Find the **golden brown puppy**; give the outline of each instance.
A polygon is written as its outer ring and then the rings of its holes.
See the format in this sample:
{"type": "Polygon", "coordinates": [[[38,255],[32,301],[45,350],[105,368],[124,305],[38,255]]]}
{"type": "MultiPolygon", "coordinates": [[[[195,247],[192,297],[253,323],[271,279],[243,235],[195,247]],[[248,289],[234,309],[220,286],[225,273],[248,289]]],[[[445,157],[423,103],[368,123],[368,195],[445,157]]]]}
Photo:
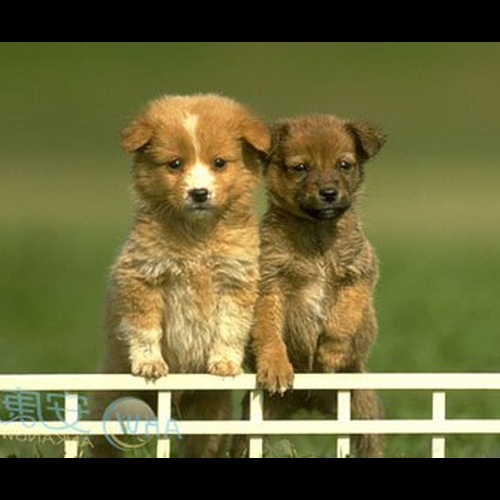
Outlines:
{"type": "MultiPolygon", "coordinates": [[[[170,373],[206,373],[222,376],[234,376],[241,373],[245,349],[248,343],[258,289],[259,233],[252,203],[260,172],[260,156],[269,150],[270,134],[266,126],[244,107],[229,99],[213,95],[190,97],[166,97],[150,103],[123,133],[123,148],[134,156],[133,183],[138,202],[133,230],[111,272],[106,318],[107,354],[104,369],[105,373],[128,373],[155,380],[170,373]]],[[[177,403],[179,418],[204,419],[225,419],[229,417],[230,397],[222,392],[184,395],[177,403]]],[[[217,457],[222,453],[222,440],[218,438],[187,438],[185,455],[189,457],[217,457]]],[[[111,394],[100,396],[97,406],[102,413],[110,402],[111,394]]],[[[109,454],[111,449],[97,449],[97,455],[109,454]]]]}
{"type": "MultiPolygon", "coordinates": [[[[294,373],[360,373],[365,371],[367,358],[378,331],[373,301],[373,295],[378,276],[377,259],[363,232],[355,207],[364,180],[366,162],[378,153],[385,139],[377,128],[365,123],[343,121],[335,117],[318,115],[298,118],[278,123],[274,130],[274,142],[266,177],[271,205],[262,225],[261,286],[253,338],[259,382],[272,394],[284,393],[293,386],[294,373]]],[[[327,393],[314,395],[289,393],[284,397],[271,397],[267,404],[267,418],[283,419],[299,408],[323,411],[331,415],[336,413],[336,394],[327,393]]],[[[380,406],[375,394],[368,392],[356,392],[353,398],[353,419],[377,419],[380,414],[380,406]]],[[[377,457],[382,455],[380,439],[366,436],[358,445],[358,454],[363,457],[377,457]]]]}

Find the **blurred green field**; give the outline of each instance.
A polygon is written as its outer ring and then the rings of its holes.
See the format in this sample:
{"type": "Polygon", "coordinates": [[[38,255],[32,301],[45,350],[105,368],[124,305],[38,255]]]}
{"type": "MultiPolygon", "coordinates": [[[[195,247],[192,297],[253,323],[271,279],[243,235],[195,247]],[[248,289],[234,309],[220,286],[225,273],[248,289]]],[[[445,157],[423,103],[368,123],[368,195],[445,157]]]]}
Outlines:
{"type": "MultiPolygon", "coordinates": [[[[247,102],[267,118],[313,111],[368,118],[385,127],[391,138],[388,148],[372,166],[363,206],[367,231],[378,249],[383,271],[377,299],[382,331],[371,362],[374,372],[496,372],[500,371],[500,309],[496,303],[500,292],[499,225],[500,215],[500,141],[500,44],[496,42],[0,42],[0,175],[0,373],[95,372],[101,355],[101,319],[107,269],[127,233],[132,205],[128,187],[129,159],[119,151],[118,131],[145,101],[162,93],[221,91],[247,102]]],[[[449,414],[458,418],[500,417],[499,395],[452,395],[449,414]]],[[[430,415],[430,394],[384,394],[387,416],[420,418],[430,415]]],[[[452,456],[500,457],[499,438],[452,439],[452,456]]],[[[400,438],[389,441],[389,455],[401,457],[429,456],[429,438],[400,438]]],[[[331,449],[327,442],[306,440],[296,444],[300,456],[320,456],[331,449]]],[[[0,442],[0,457],[18,448],[12,443],[0,442]]]]}

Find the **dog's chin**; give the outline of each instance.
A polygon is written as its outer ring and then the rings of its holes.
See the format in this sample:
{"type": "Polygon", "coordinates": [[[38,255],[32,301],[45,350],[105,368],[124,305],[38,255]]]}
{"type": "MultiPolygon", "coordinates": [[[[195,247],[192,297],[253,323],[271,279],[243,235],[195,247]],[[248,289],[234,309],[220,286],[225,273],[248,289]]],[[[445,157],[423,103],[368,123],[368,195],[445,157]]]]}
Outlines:
{"type": "Polygon", "coordinates": [[[300,208],[309,218],[320,221],[333,221],[339,219],[349,208],[348,206],[336,207],[325,207],[321,208],[313,207],[307,207],[304,206],[300,208]]]}
{"type": "Polygon", "coordinates": [[[209,205],[193,205],[186,208],[184,212],[187,218],[197,221],[209,220],[215,216],[216,210],[215,206],[209,205]]]}

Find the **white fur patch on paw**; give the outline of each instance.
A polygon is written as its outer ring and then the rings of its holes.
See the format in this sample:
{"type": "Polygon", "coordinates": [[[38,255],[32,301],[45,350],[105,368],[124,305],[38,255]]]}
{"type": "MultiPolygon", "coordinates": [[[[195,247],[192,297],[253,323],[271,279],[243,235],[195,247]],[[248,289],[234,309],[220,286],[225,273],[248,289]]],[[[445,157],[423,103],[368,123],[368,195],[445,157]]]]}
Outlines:
{"type": "Polygon", "coordinates": [[[224,377],[235,377],[243,374],[243,370],[241,366],[231,361],[222,361],[218,362],[210,363],[209,369],[209,373],[212,375],[224,377]]]}
{"type": "Polygon", "coordinates": [[[150,380],[157,380],[166,376],[169,374],[169,369],[165,361],[161,360],[155,361],[146,361],[133,363],[132,368],[132,374],[137,377],[141,377],[150,380]]]}

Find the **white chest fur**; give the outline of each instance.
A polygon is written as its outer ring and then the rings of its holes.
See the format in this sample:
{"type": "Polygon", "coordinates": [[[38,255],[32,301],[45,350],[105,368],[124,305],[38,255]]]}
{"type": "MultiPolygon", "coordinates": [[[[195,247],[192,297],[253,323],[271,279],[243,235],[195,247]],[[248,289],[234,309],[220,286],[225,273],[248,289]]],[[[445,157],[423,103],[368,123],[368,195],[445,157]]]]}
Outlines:
{"type": "MultiPolygon", "coordinates": [[[[170,261],[163,291],[164,303],[164,320],[163,324],[164,336],[163,355],[173,373],[206,373],[209,360],[213,353],[214,346],[219,344],[222,337],[228,337],[228,324],[234,328],[234,344],[246,344],[250,332],[251,324],[250,319],[243,321],[236,321],[239,317],[248,318],[252,311],[240,311],[240,307],[234,299],[235,292],[256,286],[257,277],[255,271],[256,263],[230,258],[217,257],[208,260],[192,261],[170,261]]],[[[235,345],[237,349],[243,350],[245,346],[235,345]]]]}

